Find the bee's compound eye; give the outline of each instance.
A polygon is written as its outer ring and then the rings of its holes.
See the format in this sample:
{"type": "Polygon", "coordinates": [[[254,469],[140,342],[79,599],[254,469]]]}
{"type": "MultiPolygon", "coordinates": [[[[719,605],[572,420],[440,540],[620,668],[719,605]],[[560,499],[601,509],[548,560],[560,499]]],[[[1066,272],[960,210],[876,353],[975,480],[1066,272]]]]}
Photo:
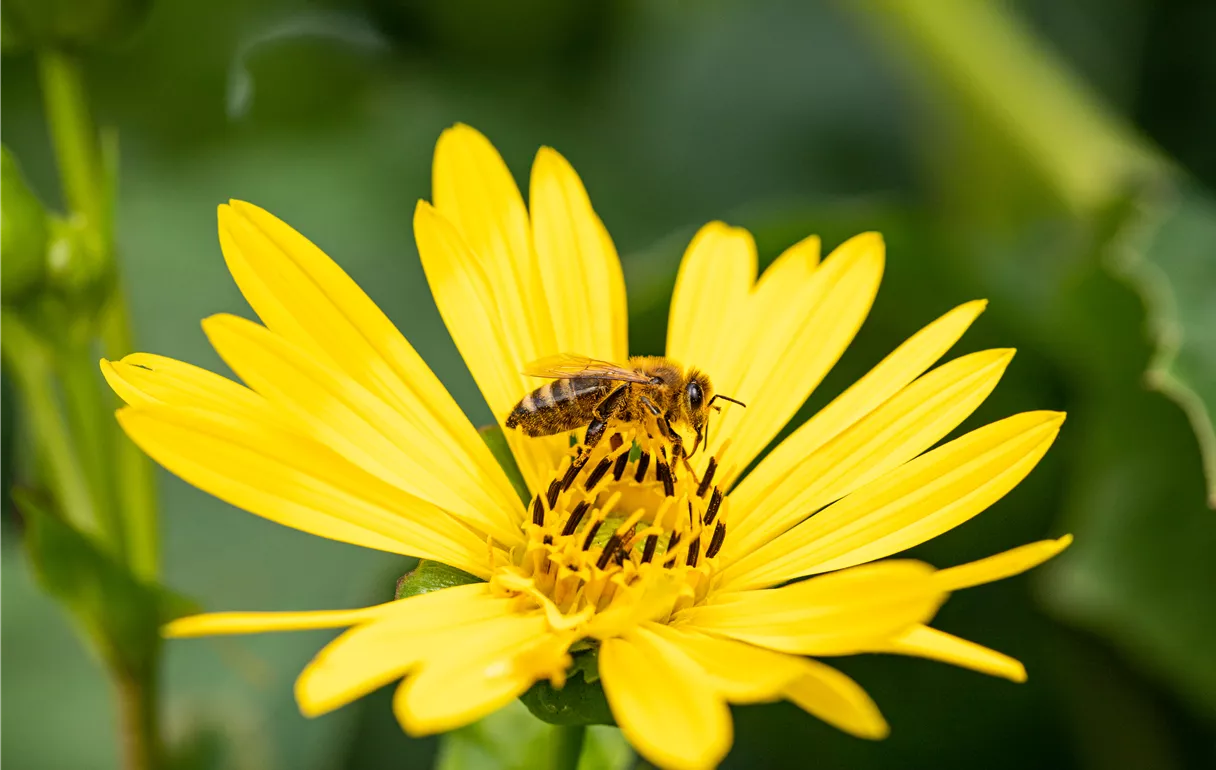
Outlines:
{"type": "Polygon", "coordinates": [[[698,382],[694,381],[687,386],[687,393],[690,405],[694,409],[698,409],[702,406],[704,395],[701,387],[698,382]]]}

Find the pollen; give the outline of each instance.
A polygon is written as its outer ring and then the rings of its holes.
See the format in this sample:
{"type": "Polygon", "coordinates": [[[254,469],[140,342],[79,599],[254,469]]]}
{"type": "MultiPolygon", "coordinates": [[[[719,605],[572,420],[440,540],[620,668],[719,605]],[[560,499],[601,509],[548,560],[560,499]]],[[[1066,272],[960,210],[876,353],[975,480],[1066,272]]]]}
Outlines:
{"type": "Polygon", "coordinates": [[[728,532],[724,493],[713,481],[719,463],[712,457],[700,478],[671,454],[670,444],[625,427],[589,452],[576,445],[555,472],[549,484],[531,500],[525,530],[526,544],[511,551],[497,567],[491,583],[499,592],[517,596],[522,604],[544,607],[564,625],[579,625],[610,609],[640,605],[647,619],[663,621],[676,611],[704,600],[716,567],[716,559],[728,532]]]}

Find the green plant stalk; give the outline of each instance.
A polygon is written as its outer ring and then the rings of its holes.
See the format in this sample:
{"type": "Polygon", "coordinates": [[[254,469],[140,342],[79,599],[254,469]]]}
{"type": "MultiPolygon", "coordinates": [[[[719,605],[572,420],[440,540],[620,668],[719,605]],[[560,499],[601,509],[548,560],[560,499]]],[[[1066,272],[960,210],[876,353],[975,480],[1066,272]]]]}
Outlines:
{"type": "MultiPolygon", "coordinates": [[[[159,527],[154,468],[147,457],[119,430],[112,409],[118,405],[117,399],[107,396],[111,406],[104,409],[106,423],[112,432],[113,460],[113,482],[117,498],[122,504],[126,550],[129,566],[136,576],[148,582],[154,582],[159,578],[160,557],[159,527]]],[[[130,318],[122,289],[117,287],[102,319],[102,342],[105,355],[112,359],[119,359],[133,350],[130,318]]]]}
{"type": "Polygon", "coordinates": [[[94,504],[98,531],[111,552],[122,561],[126,561],[126,545],[120,512],[122,508],[113,491],[112,449],[116,432],[109,423],[113,420],[101,387],[89,339],[74,339],[58,351],[57,364],[68,419],[75,442],[76,452],[88,482],[94,504]]]}
{"type": "Polygon", "coordinates": [[[98,519],[87,477],[74,448],[72,433],[55,397],[54,373],[49,354],[26,324],[13,313],[5,311],[0,321],[5,366],[13,376],[30,421],[38,455],[47,478],[46,482],[67,519],[81,531],[97,534],[98,519]]]}
{"type": "Polygon", "coordinates": [[[915,63],[931,66],[944,82],[998,125],[1072,210],[1081,214],[1095,214],[1132,185],[1157,178],[1169,170],[1165,161],[1109,113],[1099,100],[1013,16],[992,0],[867,0],[841,4],[871,21],[897,46],[914,54],[915,63]]]}
{"type": "Polygon", "coordinates": [[[104,233],[106,214],[104,181],[97,136],[90,119],[82,70],[72,54],[57,49],[46,49],[39,52],[40,83],[50,132],[61,177],[65,203],[71,212],[85,217],[89,227],[104,233]]]}
{"type": "Polygon", "coordinates": [[[162,748],[159,738],[159,719],[156,694],[157,678],[154,663],[146,672],[117,672],[114,678],[122,728],[122,749],[126,770],[155,770],[162,765],[162,748]]]}
{"type": "Polygon", "coordinates": [[[555,726],[552,731],[551,770],[577,770],[586,735],[586,726],[555,726]]]}
{"type": "MultiPolygon", "coordinates": [[[[68,412],[82,427],[85,454],[95,466],[90,474],[95,482],[91,497],[113,507],[100,515],[118,523],[117,529],[124,538],[118,551],[134,574],[149,581],[157,577],[158,554],[155,495],[151,470],[134,455],[135,448],[122,436],[112,416],[113,401],[106,395],[96,377],[96,364],[89,339],[70,346],[60,364],[68,412]]],[[[111,270],[116,270],[112,220],[115,170],[113,154],[103,159],[102,145],[90,118],[83,73],[76,58],[63,50],[46,49],[39,52],[40,76],[47,120],[60,173],[64,199],[73,216],[80,218],[111,270]]],[[[108,667],[116,690],[126,765],[129,770],[155,770],[161,763],[158,717],[157,672],[159,668],[159,646],[153,646],[148,658],[133,668],[112,664],[108,667]]],[[[102,336],[108,355],[120,355],[130,350],[130,322],[125,300],[115,280],[103,305],[102,336]]],[[[68,438],[67,452],[74,455],[68,438]]]]}

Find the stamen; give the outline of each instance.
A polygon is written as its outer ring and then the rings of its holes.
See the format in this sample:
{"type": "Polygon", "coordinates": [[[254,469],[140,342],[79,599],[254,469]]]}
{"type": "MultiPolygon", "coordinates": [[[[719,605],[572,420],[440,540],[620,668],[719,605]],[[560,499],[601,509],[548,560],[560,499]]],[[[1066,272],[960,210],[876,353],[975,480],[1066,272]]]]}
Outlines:
{"type": "Polygon", "coordinates": [[[717,468],[717,458],[711,456],[704,475],[697,489],[697,496],[703,498],[709,490],[717,468]]]}
{"type": "Polygon", "coordinates": [[[629,461],[629,452],[624,452],[618,456],[613,467],[613,480],[619,482],[623,476],[629,461]]]}
{"type": "Polygon", "coordinates": [[[646,539],[644,546],[643,554],[641,559],[642,563],[649,563],[653,558],[657,547],[658,539],[658,535],[654,534],[650,534],[646,539]]]}
{"type": "Polygon", "coordinates": [[[644,481],[649,464],[651,459],[649,453],[643,451],[639,458],[634,478],[635,482],[640,483],[644,481]]]}
{"type": "Polygon", "coordinates": [[[666,552],[670,552],[673,551],[680,541],[680,533],[677,531],[673,531],[669,537],[669,541],[667,545],[666,552]]]}
{"type": "Polygon", "coordinates": [[[686,561],[686,565],[690,567],[696,567],[700,551],[700,538],[698,535],[689,545],[686,561]]]}
{"type": "Polygon", "coordinates": [[[670,467],[661,459],[656,459],[656,477],[662,482],[664,489],[664,494],[669,497],[674,496],[674,481],[670,467]]]}
{"type": "Polygon", "coordinates": [[[596,520],[588,529],[582,548],[583,552],[589,550],[596,535],[603,522],[600,520],[596,520]]]}
{"type": "Polygon", "coordinates": [[[618,433],[614,433],[609,439],[609,446],[614,451],[618,450],[623,445],[624,441],[623,437],[618,433]]]}
{"type": "Polygon", "coordinates": [[[607,473],[613,462],[610,457],[604,457],[589,475],[584,483],[585,490],[590,491],[598,484],[607,473]]]}
{"type": "Polygon", "coordinates": [[[570,536],[576,531],[578,526],[586,512],[591,507],[591,502],[587,500],[581,502],[574,508],[566,522],[561,533],[564,536],[570,536]]]}
{"type": "Polygon", "coordinates": [[[546,545],[552,545],[554,541],[552,535],[546,534],[543,538],[543,543],[546,545]]]}
{"type": "Polygon", "coordinates": [[[545,511],[540,497],[539,495],[534,498],[532,506],[532,517],[533,523],[537,526],[544,527],[545,511]]]}
{"type": "MultiPolygon", "coordinates": [[[[569,467],[560,482],[560,489],[564,492],[569,490],[578,474],[585,465],[588,456],[580,454],[579,456],[573,459],[569,467]]],[[[555,479],[555,484],[558,483],[555,479]]]]}
{"type": "Polygon", "coordinates": [[[607,566],[617,548],[621,545],[622,538],[617,534],[614,533],[609,539],[602,553],[597,561],[597,567],[602,570],[607,566]]]}
{"type": "Polygon", "coordinates": [[[719,487],[715,487],[705,514],[703,521],[706,526],[712,523],[716,517],[723,500],[723,496],[719,487]]]}
{"type": "Polygon", "coordinates": [[[548,506],[551,510],[555,508],[559,494],[563,491],[561,484],[558,479],[554,479],[548,487],[546,498],[548,506]]]}
{"type": "Polygon", "coordinates": [[[723,522],[719,521],[716,526],[709,545],[706,552],[706,557],[711,558],[715,557],[721,548],[723,544],[726,532],[726,528],[723,522]]]}

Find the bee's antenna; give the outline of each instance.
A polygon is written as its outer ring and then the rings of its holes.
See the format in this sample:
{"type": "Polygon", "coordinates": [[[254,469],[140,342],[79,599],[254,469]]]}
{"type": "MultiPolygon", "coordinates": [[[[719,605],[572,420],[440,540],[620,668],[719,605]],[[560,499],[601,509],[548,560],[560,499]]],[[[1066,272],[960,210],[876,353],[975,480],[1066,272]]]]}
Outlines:
{"type": "MultiPolygon", "coordinates": [[[[721,412],[722,406],[713,406],[716,400],[721,399],[741,406],[746,408],[746,404],[734,398],[719,394],[715,394],[710,400],[707,407],[712,408],[717,412],[721,412]]],[[[707,416],[704,427],[704,443],[708,450],[709,438],[709,420],[707,416]]],[[[694,445],[694,455],[696,450],[700,445],[702,441],[702,436],[698,433],[697,441],[694,445]]]]}

